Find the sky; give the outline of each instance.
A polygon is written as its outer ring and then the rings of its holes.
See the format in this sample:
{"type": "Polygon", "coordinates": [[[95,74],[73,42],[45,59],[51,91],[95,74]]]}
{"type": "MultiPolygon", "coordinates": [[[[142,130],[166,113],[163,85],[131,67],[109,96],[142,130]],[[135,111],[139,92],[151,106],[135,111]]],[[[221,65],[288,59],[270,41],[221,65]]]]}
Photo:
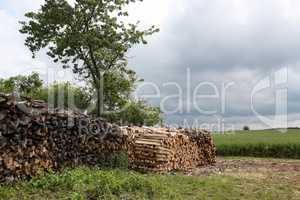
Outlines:
{"type": "MultiPolygon", "coordinates": [[[[161,0],[144,0],[144,3],[137,3],[128,8],[130,15],[130,21],[141,21],[141,29],[155,24],[160,28],[160,32],[148,38],[148,45],[140,45],[133,48],[129,53],[129,67],[135,70],[139,76],[145,80],[143,84],[138,86],[135,96],[146,100],[150,103],[161,107],[164,113],[165,122],[169,125],[186,126],[205,126],[209,129],[241,129],[245,124],[254,129],[275,127],[300,126],[300,108],[299,104],[300,96],[300,43],[300,2],[296,0],[161,0]]],[[[10,76],[38,71],[44,78],[46,82],[74,80],[72,73],[55,64],[46,56],[45,51],[41,51],[34,60],[24,44],[24,36],[17,31],[20,27],[17,21],[24,20],[24,13],[37,10],[44,0],[0,0],[0,78],[6,78],[10,76]]]]}

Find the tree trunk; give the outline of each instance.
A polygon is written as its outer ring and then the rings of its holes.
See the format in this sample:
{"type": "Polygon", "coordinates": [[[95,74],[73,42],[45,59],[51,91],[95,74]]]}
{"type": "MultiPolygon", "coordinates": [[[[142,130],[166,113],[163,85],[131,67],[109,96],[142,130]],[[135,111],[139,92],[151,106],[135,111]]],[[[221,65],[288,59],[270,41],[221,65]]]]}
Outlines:
{"type": "Polygon", "coordinates": [[[101,74],[97,81],[96,89],[97,95],[97,117],[101,117],[101,116],[103,113],[104,104],[104,100],[103,97],[104,99],[103,86],[103,79],[101,74]]]}

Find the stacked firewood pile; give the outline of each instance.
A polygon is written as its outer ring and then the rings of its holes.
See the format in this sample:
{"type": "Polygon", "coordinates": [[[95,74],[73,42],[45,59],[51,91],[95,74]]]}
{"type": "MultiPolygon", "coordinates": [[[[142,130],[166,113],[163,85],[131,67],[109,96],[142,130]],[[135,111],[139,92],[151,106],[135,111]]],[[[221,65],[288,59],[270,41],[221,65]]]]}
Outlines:
{"type": "Polygon", "coordinates": [[[108,123],[102,119],[92,119],[87,116],[67,110],[50,110],[45,102],[33,100],[24,97],[16,98],[16,96],[0,94],[0,182],[12,181],[20,179],[29,178],[45,171],[54,171],[62,169],[64,167],[75,167],[81,165],[95,166],[110,158],[115,153],[125,152],[128,156],[129,164],[130,168],[146,171],[161,172],[167,172],[173,170],[187,170],[199,166],[211,164],[215,163],[215,149],[210,134],[204,131],[180,129],[125,127],[121,127],[108,123]]]}
{"type": "Polygon", "coordinates": [[[199,130],[175,129],[169,129],[163,128],[155,129],[135,128],[128,128],[129,135],[133,135],[133,142],[129,149],[130,151],[129,156],[130,166],[134,169],[145,171],[159,172],[162,173],[174,170],[189,170],[199,166],[214,164],[216,156],[215,151],[215,147],[212,140],[211,135],[207,132],[199,130]]]}
{"type": "Polygon", "coordinates": [[[100,119],[92,120],[83,115],[66,111],[62,112],[57,110],[49,111],[46,104],[41,101],[35,101],[24,98],[16,99],[17,97],[0,94],[0,182],[26,178],[31,177],[43,171],[47,171],[58,170],[66,166],[71,167],[81,165],[90,165],[94,166],[113,153],[119,151],[126,151],[127,147],[127,136],[122,134],[121,129],[100,119]]]}

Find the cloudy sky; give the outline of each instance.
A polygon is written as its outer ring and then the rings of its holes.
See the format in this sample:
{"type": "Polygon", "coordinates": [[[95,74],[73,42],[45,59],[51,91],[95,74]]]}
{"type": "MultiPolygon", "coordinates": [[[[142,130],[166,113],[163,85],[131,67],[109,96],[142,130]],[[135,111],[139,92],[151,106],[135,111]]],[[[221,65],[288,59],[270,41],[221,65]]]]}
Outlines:
{"type": "MultiPolygon", "coordinates": [[[[196,126],[206,125],[215,128],[233,128],[238,129],[245,125],[249,125],[254,128],[265,128],[279,126],[300,126],[300,78],[300,2],[296,0],[146,0],[129,8],[132,21],[142,20],[142,27],[153,25],[158,25],[162,31],[150,37],[148,46],[138,46],[130,51],[130,67],[136,71],[140,77],[145,79],[145,83],[138,88],[137,96],[161,107],[164,113],[166,123],[183,125],[196,126]],[[288,113],[287,124],[284,117],[288,113]]],[[[69,72],[61,70],[60,66],[55,66],[46,55],[41,51],[37,58],[33,60],[29,51],[24,46],[24,37],[18,33],[19,26],[18,21],[22,20],[25,12],[38,9],[44,0],[0,0],[0,7],[0,70],[0,78],[37,71],[41,73],[48,83],[54,80],[71,80],[73,76],[69,72]]]]}

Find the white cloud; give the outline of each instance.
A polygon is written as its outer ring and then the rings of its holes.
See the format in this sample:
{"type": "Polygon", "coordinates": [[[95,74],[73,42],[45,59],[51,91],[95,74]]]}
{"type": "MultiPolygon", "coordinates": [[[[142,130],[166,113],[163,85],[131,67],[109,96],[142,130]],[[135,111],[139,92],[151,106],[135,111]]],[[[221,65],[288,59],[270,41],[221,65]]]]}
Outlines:
{"type": "Polygon", "coordinates": [[[24,40],[23,36],[19,32],[19,27],[18,20],[16,17],[9,15],[5,10],[0,10],[0,31],[1,29],[0,36],[0,54],[2,55],[0,61],[0,77],[6,77],[10,76],[29,71],[38,67],[45,67],[45,62],[38,60],[33,60],[31,54],[28,49],[24,45],[24,40]]]}
{"type": "Polygon", "coordinates": [[[25,41],[25,36],[19,32],[20,27],[19,21],[24,20],[24,14],[29,11],[38,9],[41,4],[44,0],[26,0],[22,2],[15,0],[8,2],[0,6],[0,54],[2,55],[0,61],[0,78],[4,78],[21,74],[28,74],[35,71],[40,73],[45,82],[50,83],[56,80],[66,81],[67,80],[74,81],[75,77],[73,75],[70,71],[63,70],[60,66],[55,65],[45,54],[45,50],[38,53],[35,59],[32,58],[32,55],[28,48],[24,45],[25,41]]]}

